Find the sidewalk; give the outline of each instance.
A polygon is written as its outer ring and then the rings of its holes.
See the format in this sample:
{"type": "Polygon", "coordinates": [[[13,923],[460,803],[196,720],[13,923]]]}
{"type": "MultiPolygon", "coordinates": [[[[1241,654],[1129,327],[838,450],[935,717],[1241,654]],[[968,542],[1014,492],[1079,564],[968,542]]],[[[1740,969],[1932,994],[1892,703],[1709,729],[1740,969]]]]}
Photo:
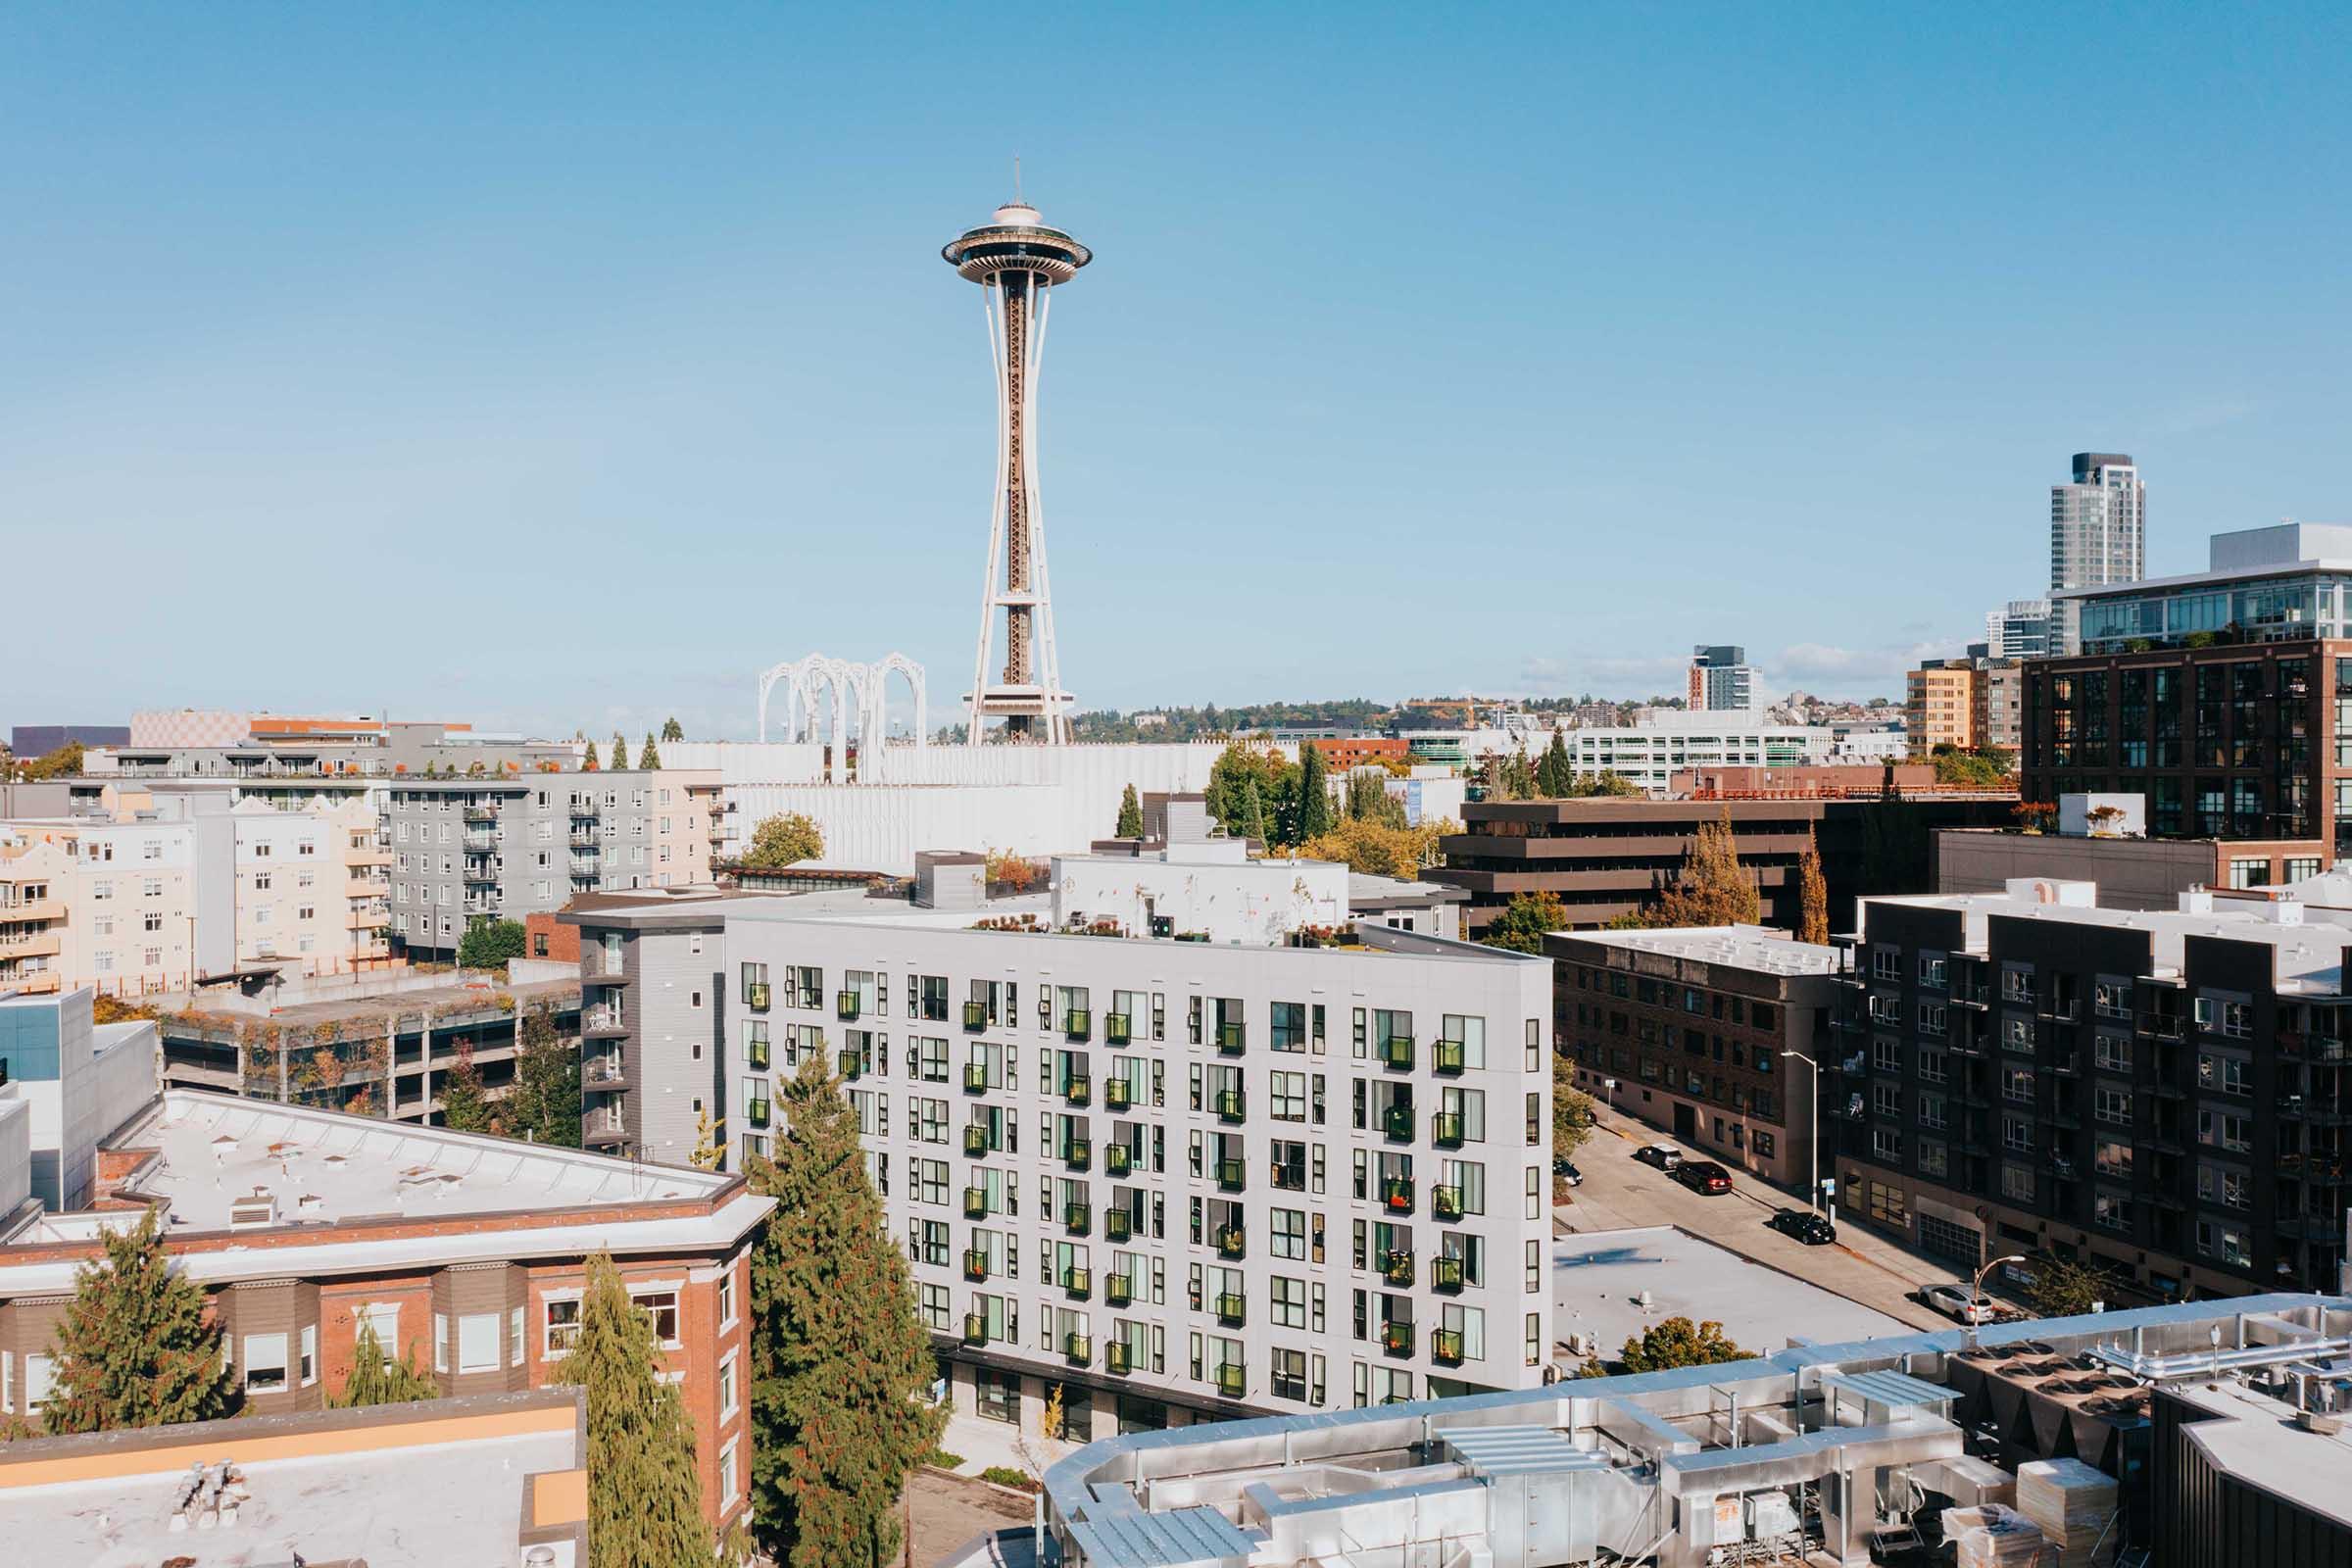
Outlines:
{"type": "Polygon", "coordinates": [[[954,1473],[976,1478],[993,1465],[1030,1474],[1030,1466],[1016,1446],[1016,1439],[1025,1444],[1031,1457],[1047,1466],[1075,1451],[1079,1445],[1043,1440],[1034,1433],[1020,1434],[1011,1424],[972,1415],[952,1414],[940,1442],[940,1448],[963,1458],[954,1473]]]}

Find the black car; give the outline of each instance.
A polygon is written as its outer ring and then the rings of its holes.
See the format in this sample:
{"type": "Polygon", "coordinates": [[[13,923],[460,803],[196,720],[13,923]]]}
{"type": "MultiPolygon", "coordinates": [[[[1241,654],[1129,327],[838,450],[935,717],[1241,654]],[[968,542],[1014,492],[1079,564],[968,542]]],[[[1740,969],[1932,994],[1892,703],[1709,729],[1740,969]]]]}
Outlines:
{"type": "Polygon", "coordinates": [[[1552,1165],[1553,1174],[1571,1187],[1581,1185],[1582,1178],[1581,1171],[1572,1161],[1563,1156],[1554,1158],[1552,1165]]]}
{"type": "Polygon", "coordinates": [[[1729,1172],[1718,1162],[1684,1160],[1673,1167],[1671,1173],[1674,1179],[1697,1193],[1707,1196],[1720,1196],[1733,1192],[1729,1172]]]}
{"type": "Polygon", "coordinates": [[[1832,1245],[1837,1241],[1836,1225],[1815,1210],[1784,1207],[1776,1211],[1767,1223],[1773,1228],[1810,1246],[1832,1245]]]}

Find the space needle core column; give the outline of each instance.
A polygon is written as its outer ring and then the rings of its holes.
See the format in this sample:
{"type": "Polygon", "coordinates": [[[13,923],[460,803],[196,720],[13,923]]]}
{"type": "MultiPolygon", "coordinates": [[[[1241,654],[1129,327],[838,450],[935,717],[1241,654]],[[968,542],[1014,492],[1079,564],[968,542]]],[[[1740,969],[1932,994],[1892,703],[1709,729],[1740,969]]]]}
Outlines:
{"type": "Polygon", "coordinates": [[[1060,686],[1046,561],[1043,511],[1038,473],[1038,392],[1050,293],[1092,260],[1091,252],[1066,232],[1045,225],[1038,211],[1017,201],[996,209],[990,223],[968,230],[943,248],[943,256],[965,278],[983,285],[998,397],[998,466],[974,681],[967,699],[967,741],[978,745],[990,720],[1002,720],[1005,739],[1059,744],[1069,740],[1069,695],[1060,686]],[[1004,624],[1004,657],[999,680],[990,681],[991,647],[1000,611],[1004,624]]]}

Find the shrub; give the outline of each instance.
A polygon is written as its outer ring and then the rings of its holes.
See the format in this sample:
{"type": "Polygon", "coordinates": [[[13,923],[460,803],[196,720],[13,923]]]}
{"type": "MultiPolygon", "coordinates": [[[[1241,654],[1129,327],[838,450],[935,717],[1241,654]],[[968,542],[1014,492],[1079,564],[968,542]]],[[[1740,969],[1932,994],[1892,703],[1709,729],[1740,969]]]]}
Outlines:
{"type": "Polygon", "coordinates": [[[1033,1494],[1041,1490],[1039,1483],[1022,1471],[1003,1465],[991,1465],[982,1472],[982,1479],[997,1485],[1033,1494]]]}

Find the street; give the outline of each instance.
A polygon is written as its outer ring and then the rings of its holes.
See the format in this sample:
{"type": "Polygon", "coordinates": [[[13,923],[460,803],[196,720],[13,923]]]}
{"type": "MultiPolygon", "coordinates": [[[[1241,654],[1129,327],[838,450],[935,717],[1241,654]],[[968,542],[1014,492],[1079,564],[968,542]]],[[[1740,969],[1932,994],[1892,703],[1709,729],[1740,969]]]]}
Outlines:
{"type": "Polygon", "coordinates": [[[1802,1205],[1800,1199],[1735,1170],[1732,1194],[1705,1198],[1675,1182],[1668,1174],[1632,1158],[1635,1150],[1650,1142],[1682,1148],[1689,1158],[1712,1157],[1622,1112],[1604,1113],[1604,1119],[1574,1157],[1585,1179],[1554,1211],[1556,1229],[1590,1232],[1672,1224],[1909,1324],[1924,1328],[1953,1328],[1954,1321],[1908,1298],[1909,1293],[1926,1284],[1948,1282],[1954,1277],[1948,1265],[1920,1257],[1858,1225],[1839,1224],[1838,1244],[1811,1248],[1769,1228],[1765,1222],[1778,1207],[1802,1205]]]}

